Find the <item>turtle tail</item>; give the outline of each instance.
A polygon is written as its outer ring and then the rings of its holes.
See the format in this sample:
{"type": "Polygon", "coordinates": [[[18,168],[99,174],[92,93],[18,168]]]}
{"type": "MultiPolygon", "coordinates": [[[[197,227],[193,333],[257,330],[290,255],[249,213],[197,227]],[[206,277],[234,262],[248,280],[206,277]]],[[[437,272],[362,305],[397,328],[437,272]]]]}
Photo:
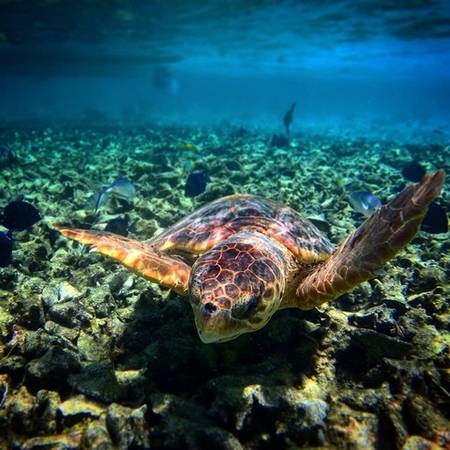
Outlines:
{"type": "Polygon", "coordinates": [[[296,292],[295,306],[301,309],[309,309],[336,298],[342,294],[351,290],[358,284],[373,277],[376,270],[393,257],[412,240],[418,231],[427,210],[428,205],[438,196],[443,186],[445,175],[444,171],[440,170],[433,174],[424,177],[421,182],[409,186],[388,203],[377,210],[357,229],[351,234],[329,258],[319,265],[301,281],[296,292]]]}
{"type": "Polygon", "coordinates": [[[98,252],[119,262],[126,267],[147,279],[163,286],[171,288],[178,293],[183,295],[187,295],[190,267],[182,261],[157,252],[150,246],[136,240],[126,238],[116,234],[91,230],[65,228],[55,227],[59,232],[66,237],[84,244],[91,246],[91,251],[98,252]]]}

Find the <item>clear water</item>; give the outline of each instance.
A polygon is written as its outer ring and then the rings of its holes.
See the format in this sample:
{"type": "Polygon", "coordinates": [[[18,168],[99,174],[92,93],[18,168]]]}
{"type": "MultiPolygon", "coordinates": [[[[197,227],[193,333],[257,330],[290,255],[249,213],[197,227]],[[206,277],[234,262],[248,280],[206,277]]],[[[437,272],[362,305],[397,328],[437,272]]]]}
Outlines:
{"type": "Polygon", "coordinates": [[[223,1],[148,1],[120,2],[97,1],[83,2],[76,8],[70,1],[1,2],[0,27],[0,120],[27,119],[80,120],[94,110],[110,121],[210,124],[223,120],[267,128],[278,128],[282,114],[292,100],[297,100],[298,107],[295,118],[297,129],[310,127],[324,130],[365,128],[387,130],[393,127],[408,132],[446,127],[450,114],[450,2],[445,0],[383,1],[223,1]]]}

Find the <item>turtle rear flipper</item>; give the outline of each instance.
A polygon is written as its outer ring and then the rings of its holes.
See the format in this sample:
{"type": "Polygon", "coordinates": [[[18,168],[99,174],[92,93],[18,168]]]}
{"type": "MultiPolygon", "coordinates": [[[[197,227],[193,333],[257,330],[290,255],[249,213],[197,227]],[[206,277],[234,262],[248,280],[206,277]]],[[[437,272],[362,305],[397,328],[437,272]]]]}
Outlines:
{"type": "Polygon", "coordinates": [[[303,309],[309,309],[331,300],[350,290],[360,283],[373,277],[376,270],[393,257],[409,242],[413,239],[419,228],[429,205],[440,192],[443,185],[445,174],[441,169],[432,175],[425,176],[420,183],[410,185],[386,205],[377,210],[356,230],[351,234],[329,258],[319,265],[315,266],[312,272],[303,279],[297,289],[296,296],[293,306],[303,309]]]}
{"type": "Polygon", "coordinates": [[[171,288],[175,291],[183,295],[187,295],[190,267],[182,261],[163,254],[159,254],[146,244],[111,233],[90,230],[63,228],[56,228],[60,233],[69,238],[84,244],[91,245],[93,250],[102,254],[110,257],[147,279],[163,286],[171,288]]]}

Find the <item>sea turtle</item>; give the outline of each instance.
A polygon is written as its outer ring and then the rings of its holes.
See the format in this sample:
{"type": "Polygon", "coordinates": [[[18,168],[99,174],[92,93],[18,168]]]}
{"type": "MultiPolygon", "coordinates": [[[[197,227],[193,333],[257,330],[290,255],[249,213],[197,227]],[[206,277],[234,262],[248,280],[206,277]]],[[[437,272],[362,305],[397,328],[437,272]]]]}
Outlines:
{"type": "Polygon", "coordinates": [[[285,308],[311,309],[325,302],[332,300],[373,276],[375,271],[407,244],[417,232],[429,204],[440,192],[444,179],[444,171],[438,171],[432,175],[425,176],[421,182],[408,186],[390,202],[378,209],[336,249],[325,235],[293,209],[253,195],[234,195],[215,200],[180,221],[161,235],[145,243],[110,233],[81,229],[57,228],[64,236],[93,246],[93,250],[110,257],[149,280],[170,288],[183,296],[189,296],[200,338],[205,343],[229,341],[242,334],[262,328],[277,310],[285,308]]]}

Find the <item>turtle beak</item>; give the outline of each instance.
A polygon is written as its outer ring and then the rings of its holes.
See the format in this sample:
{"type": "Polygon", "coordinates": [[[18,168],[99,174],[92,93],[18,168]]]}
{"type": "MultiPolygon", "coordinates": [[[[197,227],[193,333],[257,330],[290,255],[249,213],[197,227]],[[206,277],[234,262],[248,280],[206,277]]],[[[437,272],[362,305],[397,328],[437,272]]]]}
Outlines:
{"type": "Polygon", "coordinates": [[[237,321],[232,318],[229,310],[217,308],[213,303],[206,303],[193,308],[196,326],[199,336],[203,343],[217,343],[229,341],[237,337],[246,331],[237,321]]]}

